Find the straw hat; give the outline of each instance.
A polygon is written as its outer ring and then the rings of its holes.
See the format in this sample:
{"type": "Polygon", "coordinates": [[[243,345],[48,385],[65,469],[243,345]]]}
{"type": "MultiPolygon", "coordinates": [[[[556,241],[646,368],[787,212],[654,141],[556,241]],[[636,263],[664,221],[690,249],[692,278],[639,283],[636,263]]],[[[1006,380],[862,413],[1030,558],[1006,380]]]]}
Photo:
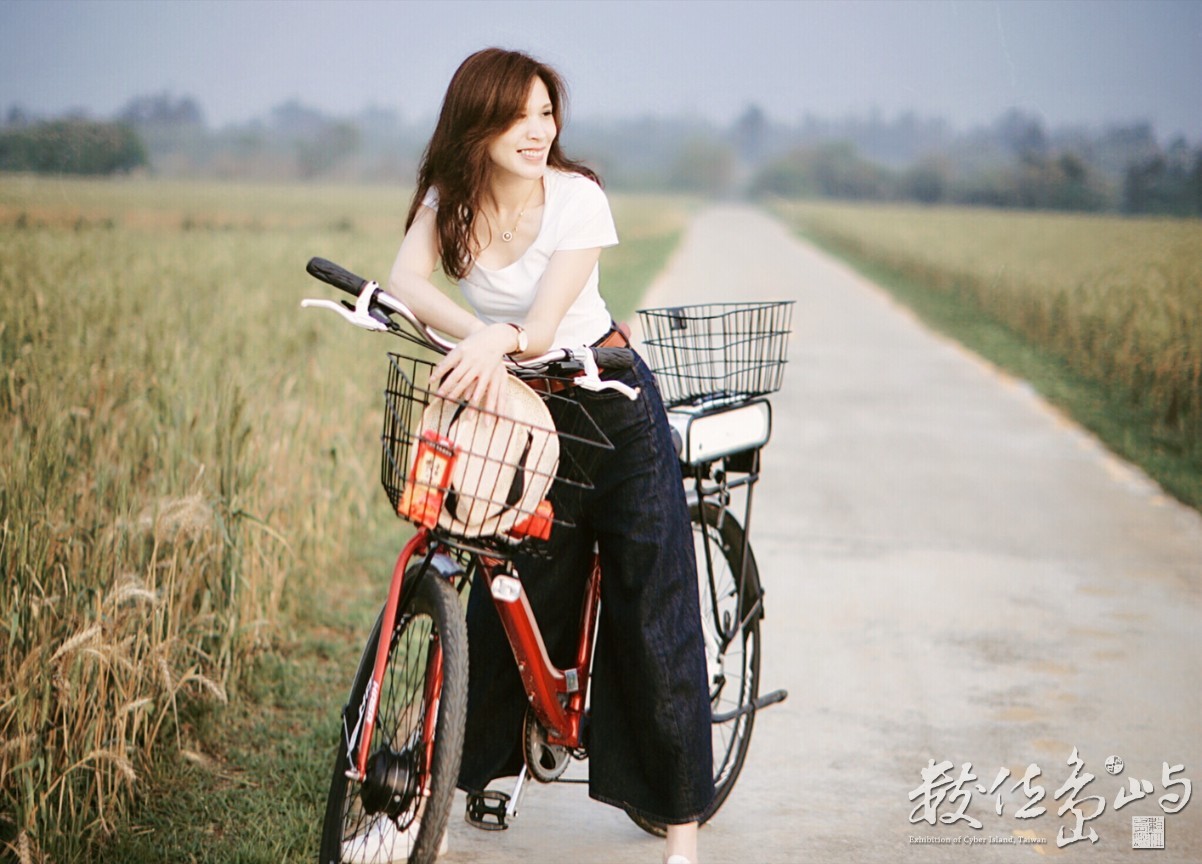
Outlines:
{"type": "Polygon", "coordinates": [[[501,417],[470,406],[433,396],[422,415],[421,431],[432,430],[453,442],[457,452],[438,522],[440,528],[460,537],[486,537],[503,535],[521,519],[534,514],[539,503],[546,497],[556,474],[559,458],[559,442],[551,416],[541,398],[529,386],[509,375],[501,401],[501,417]]]}

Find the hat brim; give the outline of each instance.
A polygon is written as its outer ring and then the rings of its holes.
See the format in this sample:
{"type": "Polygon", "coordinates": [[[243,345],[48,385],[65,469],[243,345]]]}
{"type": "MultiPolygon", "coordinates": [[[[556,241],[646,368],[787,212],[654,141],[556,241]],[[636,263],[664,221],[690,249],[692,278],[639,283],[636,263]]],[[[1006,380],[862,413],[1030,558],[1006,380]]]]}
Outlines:
{"type": "Polygon", "coordinates": [[[540,502],[545,499],[555,478],[559,460],[559,439],[549,412],[541,398],[531,388],[510,375],[506,381],[499,415],[433,396],[422,417],[422,430],[432,430],[454,443],[457,454],[437,525],[448,533],[464,537],[504,536],[519,520],[534,514],[540,502]]]}

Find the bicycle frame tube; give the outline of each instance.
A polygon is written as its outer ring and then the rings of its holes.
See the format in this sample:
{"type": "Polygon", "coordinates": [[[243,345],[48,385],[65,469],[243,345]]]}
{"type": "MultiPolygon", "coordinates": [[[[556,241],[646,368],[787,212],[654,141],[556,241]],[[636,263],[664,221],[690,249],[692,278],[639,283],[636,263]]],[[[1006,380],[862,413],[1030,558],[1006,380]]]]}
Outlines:
{"type": "Polygon", "coordinates": [[[524,588],[518,579],[497,571],[496,562],[485,563],[483,569],[494,603],[510,644],[533,711],[546,730],[548,743],[573,748],[580,746],[581,721],[587,690],[600,596],[600,561],[594,557],[582,607],[580,635],[576,655],[576,667],[565,671],[552,663],[524,588]]]}
{"type": "Polygon", "coordinates": [[[569,698],[569,713],[577,719],[582,716],[589,685],[592,656],[600,603],[601,568],[599,555],[594,553],[590,571],[590,575],[582,605],[580,635],[576,658],[576,665],[578,676],[578,689],[569,698]]]}
{"type": "Polygon", "coordinates": [[[439,637],[435,635],[433,643],[430,647],[427,657],[427,671],[424,696],[425,712],[423,718],[423,730],[425,734],[424,747],[424,763],[426,770],[421,771],[421,795],[429,798],[435,739],[434,735],[443,683],[442,647],[439,637]]]}
{"type": "Polygon", "coordinates": [[[759,476],[760,450],[756,449],[749,472],[742,526],[743,530],[742,547],[740,554],[740,571],[738,581],[739,599],[737,621],[732,622],[732,628],[723,636],[728,643],[743,628],[748,618],[762,607],[762,596],[757,599],[752,610],[744,609],[743,598],[750,547],[752,507],[754,488],[759,476]]]}
{"type": "MultiPolygon", "coordinates": [[[[366,775],[367,764],[375,725],[376,715],[392,635],[395,625],[405,572],[414,553],[428,544],[428,532],[424,529],[418,531],[403,548],[394,567],[387,601],[382,614],[375,663],[361,711],[361,730],[354,761],[355,779],[361,781],[366,775]]],[[[428,675],[427,680],[433,677],[441,685],[441,646],[435,646],[431,660],[437,663],[432,675],[428,675]]],[[[426,724],[427,734],[432,734],[433,724],[426,724]]]]}

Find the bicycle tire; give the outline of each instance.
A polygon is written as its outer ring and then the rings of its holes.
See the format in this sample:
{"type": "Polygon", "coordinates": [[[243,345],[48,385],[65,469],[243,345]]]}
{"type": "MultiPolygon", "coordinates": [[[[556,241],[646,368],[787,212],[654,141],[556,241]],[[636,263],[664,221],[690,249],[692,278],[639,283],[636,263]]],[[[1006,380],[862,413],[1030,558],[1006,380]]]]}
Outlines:
{"type": "MultiPolygon", "coordinates": [[[[734,616],[740,557],[744,546],[745,532],[731,512],[711,502],[704,502],[704,508],[692,504],[690,512],[698,561],[698,574],[702,624],[710,682],[712,714],[716,715],[736,713],[732,719],[712,725],[715,793],[713,800],[699,820],[703,824],[714,816],[728,797],[742,769],[749,746],[755,717],[755,710],[744,710],[758,697],[760,664],[760,622],[763,610],[755,611],[762,595],[758,570],[751,547],[747,546],[747,567],[742,590],[743,600],[741,608],[747,618],[738,634],[724,648],[715,621],[715,596],[718,616],[734,616]],[[703,546],[704,532],[709,532],[713,557],[713,594],[703,546]]],[[[644,830],[656,836],[665,836],[667,825],[628,811],[627,815],[644,830]]]]}
{"type": "Polygon", "coordinates": [[[468,662],[466,626],[458,595],[451,584],[432,570],[422,574],[416,564],[406,574],[407,582],[399,605],[379,698],[369,766],[376,765],[389,782],[376,784],[371,766],[364,784],[346,777],[350,761],[348,736],[359,722],[360,710],[373,671],[383,615],[378,616],[362,656],[343,717],[323,825],[320,864],[341,864],[345,862],[407,860],[412,864],[431,864],[436,858],[448,819],[460,767],[466,714],[468,662]],[[426,703],[427,647],[436,635],[442,649],[442,686],[438,704],[432,758],[425,764],[424,748],[412,746],[422,739],[426,703]],[[426,773],[430,775],[430,797],[423,800],[417,791],[426,773]],[[392,821],[391,830],[381,820],[392,821]]]}

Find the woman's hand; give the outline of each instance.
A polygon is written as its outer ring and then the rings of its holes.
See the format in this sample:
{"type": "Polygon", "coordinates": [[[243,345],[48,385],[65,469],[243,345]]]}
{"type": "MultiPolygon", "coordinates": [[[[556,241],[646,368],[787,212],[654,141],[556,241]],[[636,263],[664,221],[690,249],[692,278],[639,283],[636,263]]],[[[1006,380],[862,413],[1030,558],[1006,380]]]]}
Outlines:
{"type": "Polygon", "coordinates": [[[503,362],[504,355],[516,349],[517,337],[515,329],[507,324],[492,324],[478,330],[465,338],[436,365],[432,372],[432,379],[439,382],[437,396],[452,400],[466,400],[487,411],[496,413],[504,390],[506,371],[503,362]]]}

